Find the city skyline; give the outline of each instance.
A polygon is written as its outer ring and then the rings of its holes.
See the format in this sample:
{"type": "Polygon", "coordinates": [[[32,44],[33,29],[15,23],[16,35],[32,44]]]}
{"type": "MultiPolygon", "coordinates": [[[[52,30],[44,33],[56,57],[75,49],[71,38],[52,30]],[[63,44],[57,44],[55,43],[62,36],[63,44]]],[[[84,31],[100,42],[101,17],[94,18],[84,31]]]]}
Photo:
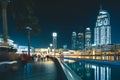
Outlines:
{"type": "MultiPolygon", "coordinates": [[[[119,16],[120,12],[119,5],[117,1],[102,1],[94,0],[94,2],[87,1],[89,2],[86,3],[86,1],[81,0],[81,2],[73,1],[75,2],[69,1],[69,3],[66,2],[68,1],[59,1],[61,2],[53,1],[41,1],[37,0],[33,2],[37,6],[34,7],[35,11],[35,14],[39,20],[40,26],[40,33],[35,35],[31,34],[31,46],[36,47],[48,47],[51,42],[52,44],[52,34],[53,32],[57,32],[58,36],[58,47],[62,47],[64,45],[68,45],[69,49],[71,46],[71,36],[73,31],[77,32],[77,33],[81,32],[85,33],[85,28],[89,27],[91,28],[92,38],[92,43],[94,43],[94,29],[97,18],[98,12],[99,14],[100,5],[102,5],[103,9],[107,10],[110,14],[111,26],[112,32],[111,30],[112,38],[112,43],[120,43],[119,38],[120,40],[119,33],[118,35],[120,28],[119,29],[120,24],[119,22],[120,14],[119,16]],[[87,5],[83,5],[83,4],[85,4],[87,5]]],[[[8,14],[8,33],[11,39],[15,41],[16,44],[23,45],[27,45],[27,35],[26,31],[20,32],[15,30],[14,27],[14,23],[16,23],[12,20],[11,19],[10,14],[8,14]]],[[[0,19],[0,26],[2,26],[2,22],[0,19]]],[[[2,34],[2,29],[0,29],[0,34],[2,34]]]]}

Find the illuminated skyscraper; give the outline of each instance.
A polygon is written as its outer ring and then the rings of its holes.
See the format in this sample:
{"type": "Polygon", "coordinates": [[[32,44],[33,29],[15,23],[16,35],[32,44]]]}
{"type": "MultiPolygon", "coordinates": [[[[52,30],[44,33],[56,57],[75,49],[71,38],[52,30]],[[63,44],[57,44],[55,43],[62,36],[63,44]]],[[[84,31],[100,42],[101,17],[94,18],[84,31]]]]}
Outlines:
{"type": "Polygon", "coordinates": [[[83,33],[78,33],[77,42],[77,47],[79,50],[83,50],[84,48],[84,37],[83,33]]]}
{"type": "Polygon", "coordinates": [[[91,32],[90,28],[86,28],[85,35],[85,47],[86,49],[90,49],[91,47],[91,32]]]}
{"type": "Polygon", "coordinates": [[[110,17],[109,13],[105,10],[102,9],[102,7],[99,11],[99,15],[97,17],[96,25],[94,29],[94,44],[97,45],[102,45],[111,44],[111,30],[110,21],[110,17]]]}
{"type": "Polygon", "coordinates": [[[71,41],[72,45],[71,47],[73,48],[71,49],[76,49],[76,40],[77,36],[76,32],[72,32],[72,43],[71,41]]]}
{"type": "Polygon", "coordinates": [[[57,47],[57,33],[55,32],[54,31],[52,35],[53,37],[53,48],[56,49],[57,47]]]}

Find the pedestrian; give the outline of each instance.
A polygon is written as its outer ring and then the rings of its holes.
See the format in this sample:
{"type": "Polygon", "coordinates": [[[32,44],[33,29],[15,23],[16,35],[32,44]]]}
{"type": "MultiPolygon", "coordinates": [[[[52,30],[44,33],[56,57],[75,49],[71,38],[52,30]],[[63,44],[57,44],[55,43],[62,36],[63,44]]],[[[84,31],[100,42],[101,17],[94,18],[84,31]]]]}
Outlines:
{"type": "Polygon", "coordinates": [[[25,65],[27,63],[28,59],[28,55],[23,52],[23,54],[21,56],[21,60],[23,65],[25,65]]]}

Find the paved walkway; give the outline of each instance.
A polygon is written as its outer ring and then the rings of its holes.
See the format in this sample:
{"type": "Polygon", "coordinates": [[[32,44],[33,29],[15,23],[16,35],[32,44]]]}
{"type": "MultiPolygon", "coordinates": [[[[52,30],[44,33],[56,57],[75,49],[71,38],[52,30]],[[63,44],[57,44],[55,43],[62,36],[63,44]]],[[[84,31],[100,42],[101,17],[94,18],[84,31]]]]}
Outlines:
{"type": "Polygon", "coordinates": [[[19,67],[17,71],[12,70],[8,72],[3,72],[5,73],[1,72],[0,73],[0,80],[58,80],[57,77],[57,70],[55,64],[52,60],[47,60],[49,61],[42,61],[38,62],[28,63],[23,67],[19,67]]]}

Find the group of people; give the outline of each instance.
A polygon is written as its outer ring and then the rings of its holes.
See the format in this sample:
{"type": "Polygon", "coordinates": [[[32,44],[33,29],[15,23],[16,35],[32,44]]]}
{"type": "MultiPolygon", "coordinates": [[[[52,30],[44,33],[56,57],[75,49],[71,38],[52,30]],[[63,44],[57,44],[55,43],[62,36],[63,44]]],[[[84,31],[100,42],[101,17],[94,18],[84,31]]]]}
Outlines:
{"type": "Polygon", "coordinates": [[[43,61],[47,60],[47,55],[46,54],[42,54],[36,55],[36,53],[33,57],[34,61],[43,61]]]}
{"type": "Polygon", "coordinates": [[[24,53],[20,55],[21,61],[24,66],[28,61],[32,60],[33,61],[46,61],[48,59],[48,55],[44,54],[38,54],[40,55],[33,54],[35,55],[30,56],[27,54],[24,53]]]}

